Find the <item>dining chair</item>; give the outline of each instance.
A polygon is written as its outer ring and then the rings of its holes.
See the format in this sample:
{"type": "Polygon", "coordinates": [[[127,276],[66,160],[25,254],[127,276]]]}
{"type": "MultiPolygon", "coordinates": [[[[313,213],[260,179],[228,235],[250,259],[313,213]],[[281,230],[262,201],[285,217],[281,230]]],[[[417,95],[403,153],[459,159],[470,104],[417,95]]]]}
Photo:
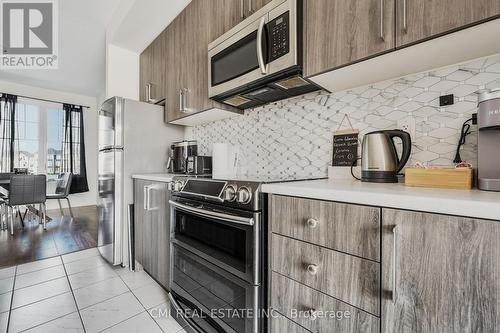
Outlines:
{"type": "MultiPolygon", "coordinates": [[[[1,230],[5,230],[6,229],[7,219],[7,204],[6,206],[7,197],[1,193],[0,194],[0,226],[1,230]]],[[[7,173],[0,173],[0,186],[1,186],[7,190],[8,190],[10,181],[10,179],[14,173],[9,172],[7,173]],[[3,183],[2,181],[8,181],[7,183],[3,183]]]]}
{"type": "Polygon", "coordinates": [[[6,205],[8,206],[8,218],[10,222],[10,232],[12,236],[14,233],[14,208],[17,208],[17,214],[22,218],[19,209],[20,206],[34,205],[39,204],[39,211],[41,212],[40,221],[43,225],[44,231],[46,228],[46,175],[15,175],[11,177],[9,189],[9,194],[6,201],[6,205]]]}
{"type": "Polygon", "coordinates": [[[65,173],[61,173],[58,177],[55,193],[47,195],[47,199],[51,200],[52,199],[57,199],[62,216],[64,216],[64,212],[61,203],[61,199],[65,199],[67,202],[70,214],[73,219],[74,217],[70,203],[69,196],[72,180],[72,173],[67,172],[65,173]]]}

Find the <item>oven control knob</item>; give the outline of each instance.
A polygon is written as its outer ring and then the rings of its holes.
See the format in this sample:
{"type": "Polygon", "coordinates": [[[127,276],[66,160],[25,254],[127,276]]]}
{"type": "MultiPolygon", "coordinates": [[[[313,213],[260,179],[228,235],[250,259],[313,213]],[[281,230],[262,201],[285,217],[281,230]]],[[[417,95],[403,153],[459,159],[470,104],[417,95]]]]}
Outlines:
{"type": "Polygon", "coordinates": [[[248,188],[246,187],[240,187],[237,192],[237,202],[242,204],[246,204],[250,202],[252,198],[252,194],[248,188]]]}
{"type": "Polygon", "coordinates": [[[223,195],[223,200],[229,202],[233,202],[236,198],[236,187],[232,185],[228,185],[224,190],[223,195]]]}
{"type": "Polygon", "coordinates": [[[177,192],[182,190],[183,186],[184,185],[182,181],[176,181],[173,186],[173,190],[177,192]]]}

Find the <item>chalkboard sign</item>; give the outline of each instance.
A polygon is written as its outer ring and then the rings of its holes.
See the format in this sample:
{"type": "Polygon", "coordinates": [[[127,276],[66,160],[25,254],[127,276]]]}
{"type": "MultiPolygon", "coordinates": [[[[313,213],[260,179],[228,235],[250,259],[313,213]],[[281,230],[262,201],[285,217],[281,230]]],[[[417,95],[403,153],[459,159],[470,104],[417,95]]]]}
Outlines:
{"type": "Polygon", "coordinates": [[[359,132],[355,130],[347,130],[335,132],[333,139],[333,153],[332,166],[338,166],[349,167],[353,165],[357,159],[358,149],[358,138],[359,132]]]}

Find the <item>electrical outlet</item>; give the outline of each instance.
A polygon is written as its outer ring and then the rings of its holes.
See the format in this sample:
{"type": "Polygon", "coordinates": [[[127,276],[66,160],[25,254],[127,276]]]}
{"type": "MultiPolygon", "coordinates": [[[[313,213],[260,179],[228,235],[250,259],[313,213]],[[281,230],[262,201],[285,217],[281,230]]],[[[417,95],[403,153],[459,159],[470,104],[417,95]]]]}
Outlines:
{"type": "Polygon", "coordinates": [[[408,132],[412,138],[414,138],[416,134],[416,122],[414,117],[406,117],[408,118],[404,118],[398,121],[398,129],[408,132]]]}

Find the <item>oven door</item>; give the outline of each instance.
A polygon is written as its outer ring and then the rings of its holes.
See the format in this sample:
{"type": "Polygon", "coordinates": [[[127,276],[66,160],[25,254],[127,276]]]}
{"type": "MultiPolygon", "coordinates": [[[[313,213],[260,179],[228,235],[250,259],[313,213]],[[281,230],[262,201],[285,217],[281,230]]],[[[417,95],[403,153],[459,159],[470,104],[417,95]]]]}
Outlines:
{"type": "Polygon", "coordinates": [[[259,256],[261,214],[248,212],[227,208],[222,209],[218,206],[207,204],[201,204],[197,201],[177,197],[170,201],[171,213],[171,242],[180,246],[221,268],[256,286],[260,283],[259,256]]]}
{"type": "Polygon", "coordinates": [[[256,286],[236,277],[177,245],[172,243],[171,250],[171,291],[170,296],[172,316],[184,326],[190,327],[188,331],[196,332],[217,333],[258,333],[261,322],[259,314],[260,303],[259,294],[260,286],[256,286]]]}

